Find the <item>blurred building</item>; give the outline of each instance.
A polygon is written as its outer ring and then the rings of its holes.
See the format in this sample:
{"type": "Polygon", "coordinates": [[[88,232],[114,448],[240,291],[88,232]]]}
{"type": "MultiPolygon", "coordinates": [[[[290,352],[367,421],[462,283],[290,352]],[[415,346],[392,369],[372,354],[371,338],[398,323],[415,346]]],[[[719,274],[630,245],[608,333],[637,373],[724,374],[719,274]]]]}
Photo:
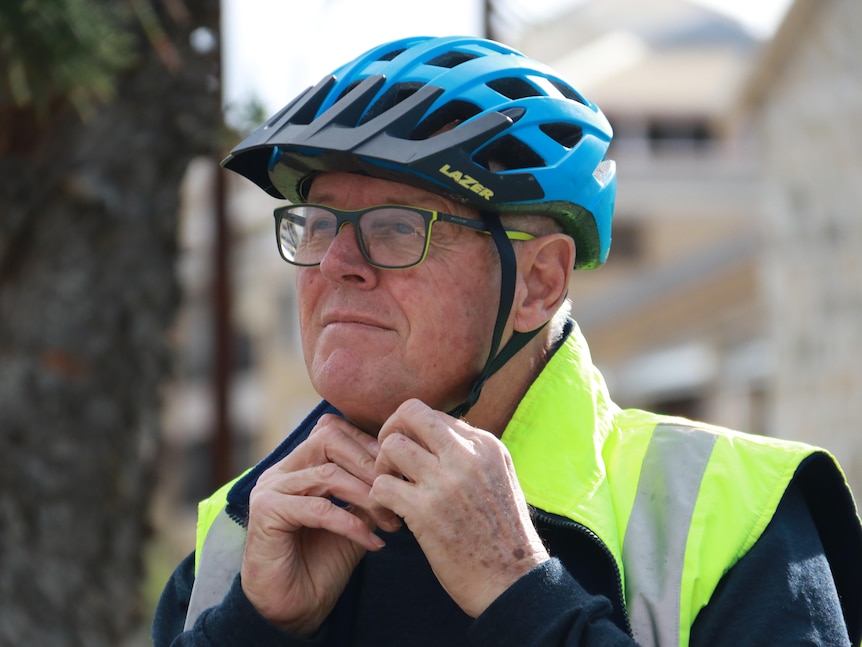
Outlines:
{"type": "Polygon", "coordinates": [[[771,426],[779,435],[819,443],[836,452],[856,492],[862,494],[862,436],[859,431],[862,414],[862,182],[862,5],[856,0],[796,0],[750,77],[741,99],[742,116],[759,136],[764,187],[761,226],[763,248],[760,253],[768,333],[775,365],[770,383],[772,392],[771,426]]]}
{"type": "Polygon", "coordinates": [[[619,179],[612,245],[608,263],[598,270],[575,274],[570,290],[574,315],[584,330],[596,361],[608,379],[613,397],[623,406],[636,406],[693,417],[761,433],[773,432],[768,417],[773,359],[766,341],[768,330],[758,277],[758,254],[761,232],[758,224],[760,179],[754,138],[733,120],[736,104],[763,46],[736,22],[687,0],[598,0],[582,3],[525,33],[519,48],[554,67],[606,113],[616,132],[609,156],[617,161],[619,179]]]}
{"type": "Polygon", "coordinates": [[[677,413],[760,433],[798,439],[825,446],[838,456],[855,490],[862,491],[862,442],[855,431],[862,407],[862,227],[862,12],[857,0],[796,0],[771,42],[759,43],[729,19],[686,0],[595,0],[577,6],[525,34],[519,48],[551,64],[606,112],[616,131],[611,155],[618,163],[619,191],[610,262],[598,271],[576,275],[570,291],[576,315],[619,404],[677,413]]]}

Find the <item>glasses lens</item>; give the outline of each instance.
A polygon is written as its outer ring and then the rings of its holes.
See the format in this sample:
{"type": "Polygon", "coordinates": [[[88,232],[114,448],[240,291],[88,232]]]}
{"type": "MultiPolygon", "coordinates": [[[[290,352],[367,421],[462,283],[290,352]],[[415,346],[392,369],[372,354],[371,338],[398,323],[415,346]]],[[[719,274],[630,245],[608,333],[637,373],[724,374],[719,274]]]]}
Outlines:
{"type": "Polygon", "coordinates": [[[393,268],[410,266],[419,262],[425,253],[426,241],[426,221],[422,214],[411,209],[395,207],[382,207],[363,213],[360,219],[360,231],[367,255],[374,264],[393,268]]]}
{"type": "Polygon", "coordinates": [[[315,207],[300,206],[282,213],[279,223],[279,242],[282,255],[290,262],[300,265],[316,265],[321,261],[336,233],[337,224],[335,215],[323,209],[315,207]]]}
{"type": "Polygon", "coordinates": [[[408,267],[419,263],[423,258],[427,244],[426,217],[419,211],[402,207],[379,207],[363,212],[341,212],[340,218],[326,208],[303,205],[286,209],[279,214],[278,237],[281,254],[287,261],[297,265],[310,266],[320,264],[338,232],[339,218],[358,225],[361,250],[367,261],[380,267],[395,268],[408,267]]]}

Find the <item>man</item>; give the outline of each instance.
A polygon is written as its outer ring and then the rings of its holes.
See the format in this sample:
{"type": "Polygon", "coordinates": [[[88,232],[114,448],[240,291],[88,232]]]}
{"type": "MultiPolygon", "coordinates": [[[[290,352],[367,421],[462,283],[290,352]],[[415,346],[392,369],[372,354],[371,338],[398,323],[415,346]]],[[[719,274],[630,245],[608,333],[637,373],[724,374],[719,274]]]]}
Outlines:
{"type": "Polygon", "coordinates": [[[495,42],[466,38],[413,38],[379,46],[306,91],[232,152],[225,165],[293,204],[276,210],[276,233],[282,258],[298,267],[296,279],[304,356],[311,380],[324,400],[273,455],[201,504],[197,550],[177,570],[164,591],[154,624],[155,645],[623,645],[858,644],[862,633],[862,529],[842,474],[830,455],[813,447],[747,435],[615,406],[566,307],[571,268],[594,268],[606,259],[615,186],[614,164],[603,159],[612,133],[602,113],[550,70],[495,42]]]}

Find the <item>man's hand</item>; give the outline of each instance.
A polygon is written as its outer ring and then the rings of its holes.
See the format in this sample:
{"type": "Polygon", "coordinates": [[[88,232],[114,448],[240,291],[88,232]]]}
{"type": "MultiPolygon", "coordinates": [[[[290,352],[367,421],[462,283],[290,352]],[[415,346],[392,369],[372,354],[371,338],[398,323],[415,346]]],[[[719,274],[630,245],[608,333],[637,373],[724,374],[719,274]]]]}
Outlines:
{"type": "Polygon", "coordinates": [[[404,520],[415,536],[440,582],[450,596],[468,614],[476,618],[504,591],[522,576],[549,557],[533,525],[508,452],[495,436],[428,407],[416,399],[402,405],[385,423],[378,437],[380,448],[376,463],[377,475],[370,495],[381,510],[392,510],[404,520]]]}
{"type": "Polygon", "coordinates": [[[323,416],[308,439],[281,461],[263,474],[251,494],[248,531],[241,575],[243,591],[262,616],[296,636],[309,636],[315,633],[334,606],[355,567],[366,550],[379,550],[384,544],[373,532],[376,526],[389,531],[396,530],[401,524],[394,514],[371,504],[368,493],[375,477],[376,440],[335,415],[323,416]],[[344,506],[336,504],[331,498],[343,502],[344,506]]]}

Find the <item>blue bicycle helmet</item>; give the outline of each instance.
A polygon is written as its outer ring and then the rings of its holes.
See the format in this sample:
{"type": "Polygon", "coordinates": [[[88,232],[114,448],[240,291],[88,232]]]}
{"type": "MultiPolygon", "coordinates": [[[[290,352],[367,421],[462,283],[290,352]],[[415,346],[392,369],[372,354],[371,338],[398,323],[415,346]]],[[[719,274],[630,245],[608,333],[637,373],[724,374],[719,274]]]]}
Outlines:
{"type": "Polygon", "coordinates": [[[412,37],[381,45],[343,66],[301,94],[235,148],[222,164],[246,177],[274,196],[302,203],[314,174],[330,171],[356,172],[417,186],[475,208],[481,213],[543,214],[555,218],[576,243],[576,268],[593,268],[603,263],[608,255],[616,179],[614,163],[603,159],[612,137],[611,127],[600,110],[544,65],[500,43],[472,37],[412,37]]]}

